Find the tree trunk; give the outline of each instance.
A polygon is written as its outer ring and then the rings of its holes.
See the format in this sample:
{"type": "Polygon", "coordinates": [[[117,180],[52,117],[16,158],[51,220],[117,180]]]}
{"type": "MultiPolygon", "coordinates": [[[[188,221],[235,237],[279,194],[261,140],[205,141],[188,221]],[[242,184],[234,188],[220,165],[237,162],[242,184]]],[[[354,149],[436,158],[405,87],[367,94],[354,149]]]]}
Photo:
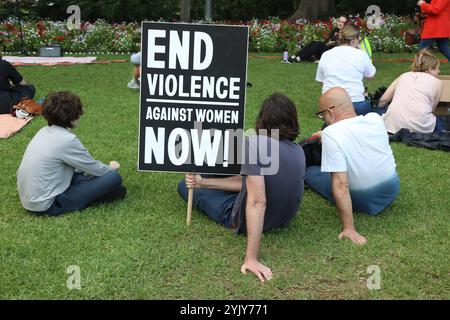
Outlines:
{"type": "Polygon", "coordinates": [[[190,15],[190,0],[181,0],[181,12],[180,17],[182,22],[191,22],[190,15]]]}
{"type": "Polygon", "coordinates": [[[205,18],[211,20],[212,18],[212,0],[206,0],[205,5],[205,18]]]}
{"type": "Polygon", "coordinates": [[[323,15],[328,17],[334,14],[335,12],[335,0],[319,0],[319,16],[323,15]]]}
{"type": "Polygon", "coordinates": [[[330,15],[334,13],[335,9],[335,0],[301,0],[296,11],[294,13],[288,20],[296,20],[300,19],[315,20],[321,15],[330,15]]]}

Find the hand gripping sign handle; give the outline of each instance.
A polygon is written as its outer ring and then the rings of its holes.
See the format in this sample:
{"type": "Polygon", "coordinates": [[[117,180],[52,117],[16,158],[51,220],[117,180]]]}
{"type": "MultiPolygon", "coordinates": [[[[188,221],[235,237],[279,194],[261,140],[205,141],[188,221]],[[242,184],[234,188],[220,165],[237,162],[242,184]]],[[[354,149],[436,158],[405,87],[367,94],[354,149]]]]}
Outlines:
{"type": "Polygon", "coordinates": [[[192,217],[193,198],[193,195],[194,189],[190,188],[189,190],[188,188],[188,197],[187,214],[187,225],[189,226],[191,225],[192,217]]]}

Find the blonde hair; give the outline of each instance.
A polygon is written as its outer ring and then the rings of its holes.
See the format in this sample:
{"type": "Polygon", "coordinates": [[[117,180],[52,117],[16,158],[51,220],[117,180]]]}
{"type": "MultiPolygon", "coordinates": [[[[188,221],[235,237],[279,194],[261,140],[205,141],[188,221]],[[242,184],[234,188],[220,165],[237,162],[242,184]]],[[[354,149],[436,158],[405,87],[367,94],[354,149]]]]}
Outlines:
{"type": "Polygon", "coordinates": [[[437,69],[439,67],[440,63],[439,59],[434,55],[433,56],[432,52],[427,49],[423,49],[416,53],[414,61],[410,69],[414,72],[428,72],[430,69],[433,70],[437,69]]]}
{"type": "Polygon", "coordinates": [[[359,38],[360,34],[360,30],[357,26],[350,24],[346,24],[341,31],[338,40],[340,44],[349,44],[354,40],[359,38]]]}

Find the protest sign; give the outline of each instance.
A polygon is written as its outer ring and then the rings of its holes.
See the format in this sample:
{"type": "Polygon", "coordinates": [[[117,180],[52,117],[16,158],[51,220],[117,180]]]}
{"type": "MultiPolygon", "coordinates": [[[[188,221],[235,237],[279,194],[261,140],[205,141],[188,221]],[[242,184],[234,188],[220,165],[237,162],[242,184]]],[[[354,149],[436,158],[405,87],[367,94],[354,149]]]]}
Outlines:
{"type": "Polygon", "coordinates": [[[239,174],[242,152],[244,121],[245,93],[247,81],[248,27],[240,26],[209,25],[174,23],[160,23],[144,22],[142,26],[141,100],[140,107],[139,152],[138,168],[141,171],[184,172],[215,174],[239,174]]]}
{"type": "Polygon", "coordinates": [[[150,23],[144,22],[142,30],[142,61],[139,160],[139,171],[192,172],[218,174],[238,174],[240,152],[236,152],[243,134],[236,134],[236,130],[243,130],[247,65],[248,27],[234,26],[162,23],[150,23]]]}

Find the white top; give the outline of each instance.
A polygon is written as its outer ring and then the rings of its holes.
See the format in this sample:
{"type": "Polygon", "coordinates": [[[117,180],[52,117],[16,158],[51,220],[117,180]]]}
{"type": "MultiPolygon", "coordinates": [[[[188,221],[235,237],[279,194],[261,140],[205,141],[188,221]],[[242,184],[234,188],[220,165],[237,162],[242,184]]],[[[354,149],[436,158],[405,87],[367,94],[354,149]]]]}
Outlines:
{"type": "Polygon", "coordinates": [[[344,88],[350,96],[353,102],[361,102],[365,100],[363,78],[370,78],[374,76],[377,71],[367,54],[361,50],[347,45],[341,45],[325,52],[322,56],[319,63],[316,76],[316,81],[323,83],[322,94],[330,89],[336,87],[344,88]]]}
{"type": "Polygon", "coordinates": [[[388,132],[395,133],[404,128],[412,132],[427,133],[431,133],[435,130],[436,122],[436,118],[433,113],[441,98],[443,87],[442,81],[430,74],[423,72],[408,72],[403,74],[391,84],[381,99],[391,102],[386,113],[382,117],[388,132]]]}
{"type": "Polygon", "coordinates": [[[387,133],[382,119],[377,113],[369,113],[364,116],[360,116],[340,121],[324,129],[322,133],[322,172],[347,172],[349,181],[349,186],[351,190],[365,190],[371,188],[389,180],[396,175],[396,165],[392,150],[391,150],[387,133]]]}
{"type": "Polygon", "coordinates": [[[93,176],[101,176],[107,173],[111,170],[108,166],[98,161],[94,160],[75,135],[67,129],[54,125],[41,128],[28,145],[17,173],[17,186],[21,202],[25,209],[36,212],[42,212],[48,210],[51,206],[55,198],[66,191],[70,185],[75,170],[86,173],[93,176]]]}

